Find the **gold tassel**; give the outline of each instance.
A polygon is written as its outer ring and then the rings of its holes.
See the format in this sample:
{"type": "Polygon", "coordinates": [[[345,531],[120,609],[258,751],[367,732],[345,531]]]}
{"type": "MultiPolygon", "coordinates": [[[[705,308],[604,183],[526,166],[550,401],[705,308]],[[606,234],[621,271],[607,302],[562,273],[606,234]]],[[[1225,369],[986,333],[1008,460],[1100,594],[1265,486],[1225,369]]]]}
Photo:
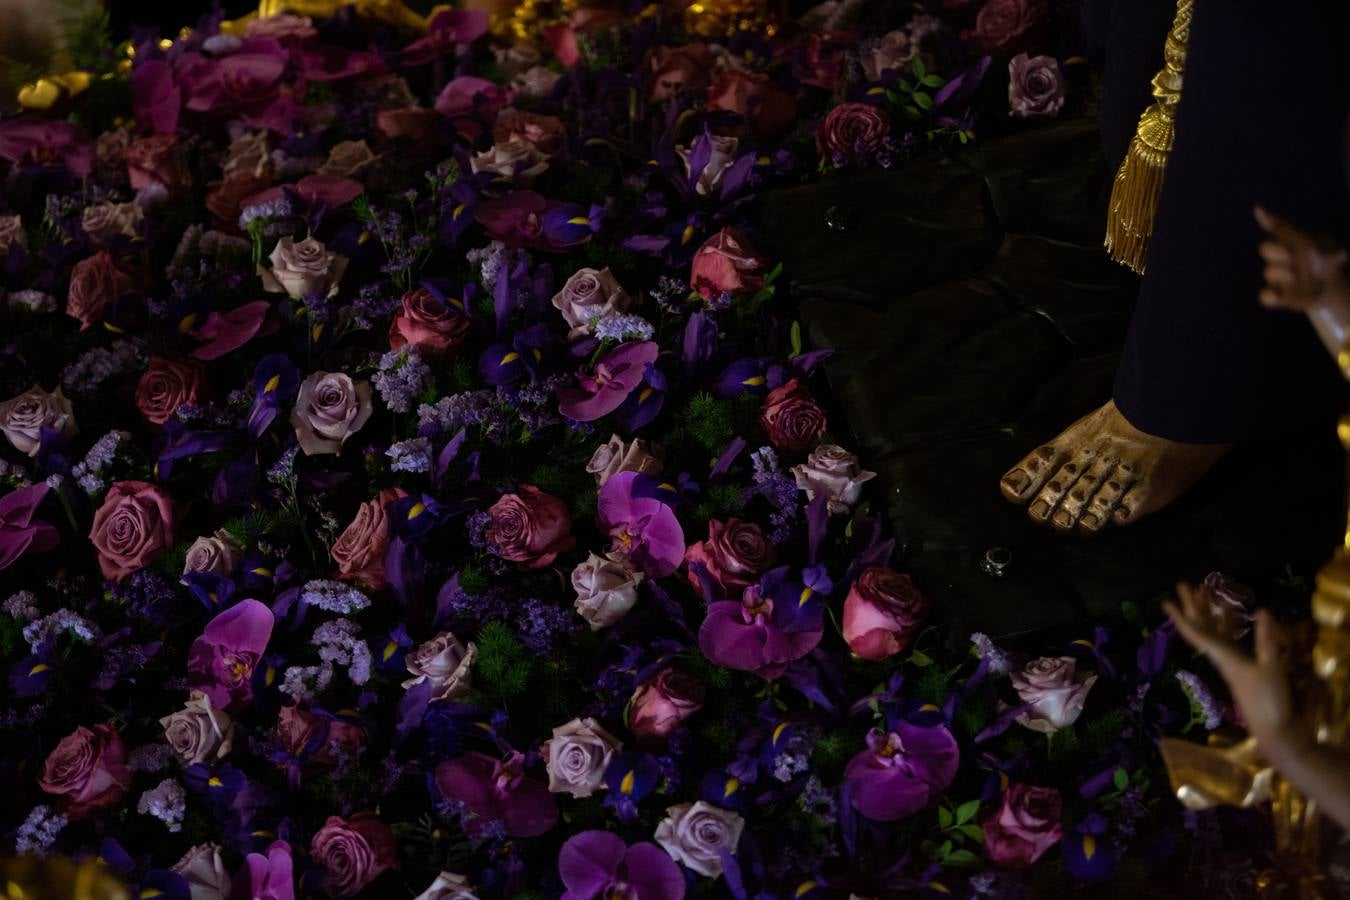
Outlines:
{"type": "Polygon", "coordinates": [[[1142,275],[1144,271],[1157,203],[1161,191],[1167,159],[1175,141],[1175,117],[1181,94],[1183,72],[1194,0],[1178,0],[1177,12],[1164,49],[1165,64],[1152,81],[1154,102],[1142,115],[1126,155],[1115,177],[1108,210],[1105,246],[1110,257],[1142,275]]]}

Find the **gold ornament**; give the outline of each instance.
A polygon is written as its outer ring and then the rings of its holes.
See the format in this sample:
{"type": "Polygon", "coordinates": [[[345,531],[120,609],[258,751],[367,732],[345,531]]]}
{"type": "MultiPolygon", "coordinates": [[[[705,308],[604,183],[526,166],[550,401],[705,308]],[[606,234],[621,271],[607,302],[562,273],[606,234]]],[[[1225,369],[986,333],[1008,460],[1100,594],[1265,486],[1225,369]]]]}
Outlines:
{"type": "Polygon", "coordinates": [[[78,864],[67,858],[40,859],[26,856],[0,860],[0,899],[5,900],[129,900],[131,892],[103,864],[94,859],[87,859],[78,864]]]}
{"type": "Polygon", "coordinates": [[[775,29],[770,21],[770,10],[768,0],[696,0],[685,7],[682,14],[684,28],[690,33],[706,39],[730,38],[740,31],[751,30],[763,31],[771,37],[775,29]]]}

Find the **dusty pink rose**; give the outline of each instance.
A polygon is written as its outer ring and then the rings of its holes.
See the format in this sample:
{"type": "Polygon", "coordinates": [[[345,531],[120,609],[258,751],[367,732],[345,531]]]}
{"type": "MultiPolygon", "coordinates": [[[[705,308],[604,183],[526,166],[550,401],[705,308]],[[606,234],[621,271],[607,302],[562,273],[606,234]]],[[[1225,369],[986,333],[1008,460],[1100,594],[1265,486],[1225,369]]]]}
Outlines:
{"type": "Polygon", "coordinates": [[[853,652],[867,660],[881,660],[899,653],[908,643],[913,634],[923,622],[928,612],[928,601],[914,586],[909,576],[881,567],[873,567],[863,571],[852,586],[845,602],[843,620],[843,636],[853,652]]]}
{"type": "Polygon", "coordinates": [[[537,147],[543,154],[550,155],[561,149],[566,138],[566,129],[561,118],[508,108],[501,111],[494,126],[493,133],[494,141],[500,144],[515,141],[525,141],[537,147]]]}
{"type": "Polygon", "coordinates": [[[774,85],[767,75],[747,72],[732,68],[725,71],[708,88],[707,103],[709,110],[723,110],[737,113],[746,118],[752,132],[762,140],[774,140],[782,136],[792,125],[796,117],[796,102],[793,96],[774,85]]]}
{"type": "Polygon", "coordinates": [[[1047,11],[1047,0],[987,0],[977,15],[974,31],[975,42],[987,51],[1010,51],[1023,42],[1044,19],[1047,11]]]}
{"type": "Polygon", "coordinates": [[[368,145],[365,140],[341,141],[333,147],[324,163],[317,170],[317,174],[348,178],[356,178],[373,164],[377,158],[368,145]]]}
{"type": "Polygon", "coordinates": [[[125,152],[131,141],[132,135],[128,129],[119,127],[111,129],[99,135],[96,142],[95,155],[97,166],[106,175],[111,178],[115,178],[125,169],[125,152]]]}
{"type": "Polygon", "coordinates": [[[226,159],[222,166],[224,176],[228,179],[236,176],[247,175],[255,178],[268,179],[272,177],[272,159],[269,144],[269,134],[266,130],[244,134],[232,140],[228,148],[226,159]]]}
{"type": "Polygon", "coordinates": [[[576,541],[572,534],[572,524],[566,504],[561,500],[530,485],[520,485],[516,492],[504,495],[489,509],[490,521],[483,537],[502,559],[518,563],[524,569],[538,569],[550,565],[560,553],[574,549],[576,541]]]}
{"type": "Polygon", "coordinates": [[[469,335],[472,323],[463,312],[442,301],[426,288],[420,287],[403,295],[401,311],[394,316],[390,324],[389,337],[390,348],[396,350],[411,344],[417,346],[427,359],[444,359],[457,353],[469,335]]]}
{"type": "Polygon", "coordinates": [[[575,609],[588,623],[593,631],[612,625],[621,620],[636,605],[638,587],[645,577],[643,573],[634,571],[625,562],[607,559],[592,553],[587,560],[576,567],[571,574],[571,583],[576,594],[575,609]]]}
{"type": "Polygon", "coordinates": [[[723,874],[723,853],[734,855],[744,828],[744,819],[736,813],[700,800],[694,803],[678,804],[667,809],[665,818],[658,824],[653,839],[675,860],[699,875],[715,879],[723,874]]]}
{"type": "Polygon", "coordinates": [[[455,700],[467,693],[471,686],[472,667],[476,656],[476,647],[471,641],[466,647],[450,631],[440,633],[405,656],[405,667],[414,677],[404,681],[401,686],[406,690],[424,682],[431,682],[431,700],[455,700]]]}
{"type": "Polygon", "coordinates": [[[366,744],[366,732],[361,726],[341,719],[317,714],[297,706],[285,706],[278,712],[276,734],[286,752],[298,758],[303,758],[307,767],[315,769],[332,768],[338,764],[338,757],[334,751],[334,745],[343,752],[352,752],[366,744]]]}
{"type": "Polygon", "coordinates": [[[1009,61],[1009,84],[1008,95],[1011,115],[1020,118],[1047,118],[1055,116],[1063,106],[1065,95],[1065,85],[1055,58],[1048,56],[1028,57],[1027,53],[1020,53],[1009,61]]]}
{"type": "Polygon", "coordinates": [[[209,696],[199,691],[193,691],[183,709],[159,720],[166,741],[185,766],[224,759],[232,748],[234,725],[230,716],[224,711],[215,708],[209,696]]]}
{"type": "Polygon", "coordinates": [[[177,138],[175,134],[157,134],[134,141],[127,147],[124,155],[132,188],[138,190],[156,182],[171,189],[183,183],[185,174],[177,138]]]}
{"type": "Polygon", "coordinates": [[[686,549],[685,562],[689,567],[688,578],[696,593],[708,603],[740,599],[742,592],[772,567],[776,561],[776,552],[759,525],[732,517],[725,522],[709,520],[709,538],[705,541],[692,544],[686,549]],[[701,565],[716,592],[716,596],[708,596],[704,579],[695,572],[695,565],[701,565]]]}
{"type": "Polygon", "coordinates": [[[492,50],[498,66],[505,78],[512,79],[531,68],[540,64],[544,58],[542,53],[533,43],[517,43],[509,47],[497,47],[492,50]]]}
{"type": "Polygon", "coordinates": [[[625,443],[617,434],[613,434],[608,442],[597,448],[585,469],[594,476],[598,487],[603,487],[610,477],[621,472],[634,472],[657,477],[664,471],[664,465],[656,450],[645,439],[637,438],[625,443]]]}
{"type": "Polygon", "coordinates": [[[133,778],[127,763],[127,750],[119,735],[109,724],[98,724],[89,728],[81,726],[60,741],[48,757],[37,782],[43,791],[60,797],[59,807],[62,813],[75,820],[86,819],[117,804],[127,792],[133,778]]]}
{"type": "MultiPolygon", "coordinates": [[[[141,207],[132,201],[125,203],[106,203],[88,206],[83,210],[81,227],[95,244],[104,244],[113,238],[119,236],[135,236],[143,217],[141,207]]],[[[0,235],[0,249],[3,249],[3,235],[0,235]]]]}
{"type": "Polygon", "coordinates": [[[994,863],[1009,868],[1026,868],[1035,862],[1062,838],[1062,798],[1056,789],[1013,782],[1004,793],[1000,809],[982,823],[986,851],[994,863]]]}
{"type": "Polygon", "coordinates": [[[762,407],[760,423],[775,448],[784,453],[805,453],[813,449],[825,433],[827,426],[826,415],[807,388],[794,378],[768,394],[762,407]]]}
{"type": "Polygon", "coordinates": [[[173,544],[174,509],[171,497],[161,487],[141,481],[122,481],[113,483],[94,518],[89,538],[98,554],[99,566],[105,578],[118,581],[147,565],[173,544]]]}
{"type": "Polygon", "coordinates": [[[608,314],[625,311],[632,305],[632,299],[608,269],[582,268],[573,274],[551,301],[553,306],[560,311],[570,328],[569,339],[573,340],[591,334],[591,322],[608,314]]]}
{"type": "Polygon", "coordinates": [[[368,381],[355,382],[346,374],[319,371],[312,374],[302,382],[290,419],[302,449],[306,455],[339,454],[345,441],[362,428],[372,413],[372,392],[368,381]]]}
{"type": "Polygon", "coordinates": [[[151,358],[147,368],[138,382],[135,397],[138,410],[147,421],[156,425],[163,425],[175,412],[180,405],[197,403],[204,390],[204,379],[205,371],[203,365],[195,360],[178,361],[156,356],[151,358]]]}
{"type": "Polygon", "coordinates": [[[13,214],[11,215],[0,215],[0,255],[4,255],[13,247],[27,247],[27,236],[22,224],[21,216],[13,214]]]}
{"type": "Polygon", "coordinates": [[[390,828],[373,813],[358,813],[345,820],[337,816],[330,816],[323,827],[313,836],[310,848],[312,859],[327,869],[320,888],[331,897],[348,897],[356,895],[385,871],[397,867],[394,837],[390,828]]]}
{"type": "Polygon", "coordinates": [[[566,793],[577,798],[587,798],[603,787],[606,769],[621,744],[592,718],[579,718],[553,729],[551,739],[543,743],[541,751],[549,777],[549,790],[554,793],[566,793]]]}
{"type": "Polygon", "coordinates": [[[684,720],[702,708],[705,692],[705,686],[692,676],[667,668],[637,688],[630,701],[629,714],[629,728],[638,739],[662,738],[670,734],[684,720]]]}
{"type": "Polygon", "coordinates": [[[650,99],[662,100],[684,92],[696,92],[706,90],[713,67],[713,56],[707,44],[695,43],[677,47],[657,47],[648,56],[648,66],[651,72],[650,99]]]}
{"type": "Polygon", "coordinates": [[[824,492],[829,498],[829,510],[832,514],[841,515],[847,513],[859,500],[863,484],[874,478],[876,473],[862,469],[856,455],[837,445],[823,444],[813,450],[804,464],[793,467],[792,472],[798,486],[806,492],[809,500],[813,500],[819,492],[824,492]]]}
{"type": "Polygon", "coordinates": [[[48,393],[35,384],[26,391],[0,404],[0,431],[18,451],[34,458],[40,449],[41,433],[44,429],[52,430],[69,437],[76,435],[78,430],[71,403],[63,394],[59,385],[54,392],[48,393]]]}
{"type": "Polygon", "coordinates": [[[198,537],[189,548],[186,555],[183,574],[191,572],[209,573],[228,577],[243,556],[243,548],[238,545],[227,531],[220,529],[212,535],[198,537]]]}
{"type": "Polygon", "coordinates": [[[1097,679],[1096,673],[1078,673],[1075,659],[1070,657],[1031,659],[1020,672],[1011,673],[1011,681],[1020,699],[1029,709],[1016,719],[1020,724],[1034,731],[1049,733],[1073,724],[1081,714],[1088,694],[1097,679]]]}
{"type": "Polygon", "coordinates": [[[463,875],[447,871],[442,871],[425,890],[413,900],[479,900],[478,896],[474,893],[472,883],[463,875]]]}
{"type": "Polygon", "coordinates": [[[543,98],[551,95],[561,77],[560,74],[545,66],[540,65],[532,67],[518,75],[511,81],[512,89],[520,96],[526,98],[543,98]]]}
{"type": "Polygon", "coordinates": [[[117,267],[106,250],[99,252],[75,264],[71,272],[66,313],[80,322],[80,330],[84,331],[102,318],[107,306],[130,287],[131,279],[117,267]]]}
{"type": "Polygon", "coordinates": [[[695,254],[691,269],[690,284],[705,299],[712,300],[724,294],[734,295],[742,292],[757,290],[763,283],[765,262],[739,231],[728,226],[708,238],[695,254]]]}
{"type": "MultiPolygon", "coordinates": [[[[184,877],[188,886],[190,900],[223,900],[231,895],[232,881],[221,855],[221,847],[217,844],[203,844],[192,847],[169,870],[184,877]]],[[[263,897],[259,900],[281,900],[274,897],[263,897]]]]}
{"type": "Polygon", "coordinates": [[[269,256],[271,267],[258,266],[257,270],[262,279],[264,289],[270,292],[285,293],[297,299],[311,293],[319,293],[331,296],[336,293],[347,264],[346,257],[326,250],[325,245],[310,236],[296,244],[290,236],[281,238],[269,256]]]}
{"type": "Polygon", "coordinates": [[[861,54],[861,63],[868,82],[878,82],[885,71],[892,69],[898,69],[908,65],[917,51],[917,45],[911,41],[909,34],[903,30],[895,30],[884,35],[870,51],[861,54]]]}
{"type": "MultiPolygon", "coordinates": [[[[711,195],[719,189],[726,173],[737,160],[737,152],[740,141],[734,136],[711,135],[710,140],[710,155],[695,184],[695,192],[701,196],[711,195]]],[[[676,152],[684,165],[686,175],[692,175],[691,157],[692,149],[682,145],[676,147],[676,152]]]]}
{"type": "Polygon", "coordinates": [[[816,140],[818,151],[829,159],[850,162],[862,161],[870,158],[881,148],[883,140],[890,134],[890,122],[884,112],[869,104],[851,102],[838,105],[828,113],[817,129],[816,140]]]}
{"type": "Polygon", "coordinates": [[[488,150],[473,155],[470,159],[471,170],[475,173],[485,172],[507,180],[513,180],[523,186],[529,186],[536,177],[548,169],[550,159],[537,146],[523,139],[516,139],[496,143],[488,150]]]}
{"type": "Polygon", "coordinates": [[[377,497],[360,506],[355,516],[332,546],[331,554],[338,567],[338,578],[355,582],[371,590],[381,590],[388,585],[385,569],[385,560],[390,538],[387,516],[389,505],[407,494],[402,489],[383,489],[377,497]]]}

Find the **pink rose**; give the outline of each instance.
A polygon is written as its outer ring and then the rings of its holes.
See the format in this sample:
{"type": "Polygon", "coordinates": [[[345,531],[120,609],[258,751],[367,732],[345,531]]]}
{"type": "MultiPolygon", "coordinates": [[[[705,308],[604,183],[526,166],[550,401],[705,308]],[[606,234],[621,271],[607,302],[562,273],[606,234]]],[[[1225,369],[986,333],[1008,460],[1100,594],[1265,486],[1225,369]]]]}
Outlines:
{"type": "Polygon", "coordinates": [[[857,456],[841,447],[831,444],[823,444],[815,448],[810,454],[806,462],[791,469],[797,485],[807,493],[808,500],[814,500],[818,492],[824,492],[829,498],[829,511],[836,515],[845,514],[859,501],[863,484],[874,478],[876,473],[862,469],[857,456]]]}
{"type": "Polygon", "coordinates": [[[863,161],[873,156],[882,146],[883,141],[890,133],[890,122],[884,112],[869,104],[851,102],[841,104],[830,111],[817,129],[816,140],[818,151],[828,159],[849,162],[863,161]]]}
{"type": "Polygon", "coordinates": [[[171,418],[180,405],[197,403],[204,390],[204,366],[195,360],[177,361],[155,356],[151,358],[147,368],[139,380],[135,395],[137,409],[147,421],[156,425],[162,425],[171,418]]]}
{"type": "Polygon", "coordinates": [[[637,688],[630,701],[629,712],[629,728],[638,739],[665,738],[683,721],[702,708],[705,692],[705,686],[692,676],[667,668],[637,688]]]}
{"type": "Polygon", "coordinates": [[[266,180],[272,179],[272,160],[269,144],[269,133],[264,131],[243,134],[231,141],[227,151],[227,157],[222,167],[226,179],[245,175],[266,180]]]}
{"type": "Polygon", "coordinates": [[[648,56],[648,65],[652,75],[650,98],[659,101],[687,91],[694,92],[705,90],[709,83],[709,75],[713,68],[713,57],[710,49],[706,44],[697,43],[678,47],[657,47],[648,56]]]}
{"type": "MultiPolygon", "coordinates": [[[[695,184],[695,192],[702,197],[710,195],[718,190],[727,171],[737,160],[738,139],[731,136],[711,135],[710,155],[695,184]]],[[[676,152],[684,165],[686,174],[692,176],[691,156],[692,152],[691,148],[684,146],[676,146],[676,152]]]]}
{"type": "Polygon", "coordinates": [[[46,760],[37,784],[43,791],[60,797],[60,811],[73,820],[86,819],[117,804],[130,787],[132,775],[127,763],[126,747],[115,730],[108,724],[98,724],[90,728],[79,726],[74,732],[62,739],[46,760]]]}
{"type": "Polygon", "coordinates": [[[823,436],[827,427],[826,416],[811,394],[797,379],[793,378],[768,394],[762,407],[760,423],[775,448],[784,453],[805,453],[811,450],[823,436]]]}
{"type": "Polygon", "coordinates": [[[40,449],[41,433],[44,429],[53,430],[69,437],[76,435],[78,430],[71,403],[63,394],[59,386],[50,394],[35,384],[26,391],[0,404],[0,431],[18,451],[34,458],[40,449]]]}
{"type": "Polygon", "coordinates": [[[489,509],[490,521],[484,536],[496,553],[504,559],[518,563],[522,569],[538,569],[550,565],[560,553],[574,549],[576,542],[572,534],[572,524],[566,504],[558,498],[548,494],[531,485],[520,485],[516,492],[504,495],[489,509]]]}
{"type": "Polygon", "coordinates": [[[331,815],[323,827],[314,835],[310,849],[313,860],[328,869],[321,885],[322,890],[331,897],[349,897],[357,894],[385,871],[397,867],[394,837],[391,829],[373,813],[359,813],[347,819],[331,815]]]}
{"type": "Polygon", "coordinates": [[[378,159],[364,140],[338,142],[330,151],[327,160],[316,170],[317,174],[354,179],[371,166],[378,159]]]}
{"type": "Polygon", "coordinates": [[[1030,708],[1017,718],[1018,723],[1034,731],[1049,733],[1073,724],[1081,714],[1088,694],[1098,677],[1095,673],[1077,673],[1075,659],[1071,657],[1038,658],[1027,663],[1020,672],[1012,673],[1010,677],[1019,699],[1030,708]]]}
{"type": "Polygon", "coordinates": [[[339,763],[334,748],[350,753],[366,744],[366,733],[362,727],[339,718],[323,716],[293,705],[282,707],[278,714],[276,734],[284,749],[294,757],[303,759],[307,767],[318,769],[332,768],[339,763]]]}
{"type": "Polygon", "coordinates": [[[231,752],[235,724],[226,712],[215,708],[209,696],[194,690],[183,709],[159,720],[166,741],[185,766],[223,759],[231,752]]]}
{"type": "Polygon", "coordinates": [[[977,15],[973,36],[977,44],[986,51],[1011,51],[1027,37],[1032,30],[1042,22],[1046,14],[1046,0],[987,0],[977,15]]]}
{"type": "Polygon", "coordinates": [[[466,647],[449,631],[438,634],[404,657],[406,668],[414,677],[403,682],[402,687],[406,690],[424,682],[431,682],[431,700],[455,700],[465,695],[471,687],[472,667],[476,657],[476,647],[471,641],[466,647]]]}
{"type": "Polygon", "coordinates": [[[752,132],[760,139],[771,141],[781,137],[791,127],[797,115],[796,102],[792,95],[775,86],[766,75],[727,68],[708,89],[708,109],[735,112],[746,119],[752,132]]]}
{"type": "Polygon", "coordinates": [[[1000,809],[982,823],[986,850],[992,861],[1007,868],[1026,868],[1039,859],[1062,838],[1062,798],[1056,789],[1013,782],[1004,792],[1000,809]]]}
{"type": "Polygon", "coordinates": [[[103,317],[106,307],[131,286],[131,279],[117,268],[107,251],[101,251],[75,264],[71,273],[66,314],[80,322],[80,330],[84,331],[103,317]]]}
{"type": "Polygon", "coordinates": [[[593,718],[580,718],[553,729],[551,739],[544,742],[540,750],[549,776],[548,790],[554,793],[566,793],[577,798],[589,797],[604,785],[605,772],[614,755],[621,747],[620,742],[604,729],[593,718]]]}
{"type": "Polygon", "coordinates": [[[909,576],[881,567],[872,567],[863,571],[850,590],[844,605],[843,635],[850,648],[865,660],[881,660],[899,653],[908,643],[912,635],[923,622],[928,612],[928,601],[914,586],[909,576]]]}
{"type": "Polygon", "coordinates": [[[707,540],[690,545],[685,552],[685,563],[689,566],[688,577],[691,584],[702,599],[709,603],[740,599],[742,592],[773,566],[776,560],[775,551],[759,525],[732,517],[724,523],[717,520],[709,520],[709,536],[707,540]],[[706,581],[694,571],[695,564],[701,564],[717,592],[717,596],[708,596],[704,585],[706,581]]]}
{"type": "Polygon", "coordinates": [[[154,182],[171,189],[183,183],[185,175],[176,134],[158,134],[133,141],[127,148],[124,155],[132,188],[139,190],[154,182]]]}
{"type": "Polygon", "coordinates": [[[97,552],[100,569],[106,579],[119,581],[150,563],[173,544],[174,509],[171,497],[161,487],[140,481],[121,481],[113,484],[93,520],[90,538],[97,552]]]}
{"type": "Polygon", "coordinates": [[[668,808],[664,819],[658,824],[653,839],[675,860],[700,875],[715,879],[723,874],[723,853],[734,855],[744,828],[744,819],[736,813],[700,800],[694,803],[679,804],[668,808]]]}
{"type": "Polygon", "coordinates": [[[621,472],[634,472],[657,477],[664,471],[664,465],[655,448],[651,447],[646,440],[638,438],[626,443],[615,433],[607,443],[597,448],[585,469],[594,476],[598,487],[603,487],[609,478],[621,472]]]}
{"type": "Polygon", "coordinates": [[[355,582],[371,590],[381,590],[389,585],[384,568],[390,538],[387,518],[389,505],[407,494],[402,489],[383,489],[378,497],[360,506],[354,518],[332,546],[331,554],[338,566],[338,578],[355,582]]]}
{"type": "Polygon", "coordinates": [[[911,41],[909,34],[903,30],[895,30],[884,35],[871,50],[861,54],[861,63],[867,80],[874,83],[880,81],[883,73],[888,70],[901,68],[908,65],[918,50],[917,44],[911,41]]]}
{"type": "Polygon", "coordinates": [[[559,310],[570,327],[569,341],[591,334],[591,322],[608,314],[626,311],[632,303],[632,299],[618,282],[608,268],[598,271],[592,268],[582,268],[575,272],[552,299],[552,305],[559,310]]]}
{"type": "Polygon", "coordinates": [[[586,34],[618,24],[621,17],[615,12],[607,9],[583,8],[573,11],[566,21],[546,26],[542,30],[543,36],[559,63],[566,68],[571,68],[581,60],[581,54],[577,39],[578,34],[586,34]]]}
{"type": "Polygon", "coordinates": [[[588,623],[593,631],[612,625],[622,619],[636,605],[638,587],[645,577],[643,573],[634,571],[622,561],[609,560],[592,553],[585,562],[578,565],[571,574],[571,583],[576,593],[575,609],[588,623]]]}
{"type": "Polygon", "coordinates": [[[762,285],[766,262],[755,251],[741,233],[730,227],[725,227],[705,241],[695,254],[692,264],[690,279],[691,286],[705,299],[712,300],[724,294],[734,294],[756,290],[762,285]]]}
{"type": "MultiPolygon", "coordinates": [[[[126,203],[106,203],[88,206],[83,211],[81,224],[83,229],[95,244],[105,244],[114,237],[121,236],[132,237],[136,235],[143,217],[142,209],[135,202],[126,203]]],[[[0,249],[3,249],[3,235],[0,235],[0,249]]]]}
{"type": "Polygon", "coordinates": [[[308,294],[317,293],[332,297],[338,290],[341,277],[347,265],[347,258],[327,250],[322,243],[310,236],[298,243],[288,236],[281,238],[269,256],[271,267],[257,266],[257,272],[261,277],[265,291],[287,294],[298,300],[308,294]]]}
{"type": "Polygon", "coordinates": [[[243,555],[243,550],[226,530],[220,529],[210,536],[199,536],[189,548],[186,555],[183,574],[191,572],[208,573],[224,576],[231,574],[243,555]]]}
{"type": "Polygon", "coordinates": [[[477,896],[473,891],[471,882],[463,875],[447,871],[442,871],[425,890],[413,900],[478,900],[477,896]]]}
{"type": "Polygon", "coordinates": [[[566,138],[566,128],[560,118],[508,108],[501,111],[494,126],[493,133],[494,141],[499,144],[515,141],[525,141],[536,147],[545,155],[554,154],[562,148],[566,138]]]}
{"type": "Polygon", "coordinates": [[[373,410],[371,389],[368,382],[355,382],[345,374],[318,371],[302,381],[290,419],[305,455],[328,454],[339,454],[346,440],[361,429],[369,418],[373,410]]]}
{"type": "Polygon", "coordinates": [[[1011,115],[1020,118],[1047,118],[1055,116],[1063,105],[1065,97],[1065,85],[1056,60],[1050,56],[1028,57],[1027,53],[1020,53],[1009,61],[1009,86],[1008,93],[1011,115]]]}
{"type": "Polygon", "coordinates": [[[14,214],[12,215],[0,215],[0,255],[6,254],[14,246],[27,248],[27,236],[22,224],[21,216],[14,214]]]}
{"type": "Polygon", "coordinates": [[[550,159],[537,146],[525,140],[517,139],[496,143],[488,150],[473,155],[470,159],[471,170],[475,173],[485,172],[507,180],[512,180],[523,186],[529,186],[536,177],[548,169],[550,159]]]}
{"type": "Polygon", "coordinates": [[[390,349],[398,350],[410,344],[419,348],[427,359],[442,359],[456,354],[470,334],[471,323],[467,316],[440,299],[426,288],[420,287],[403,295],[401,312],[395,315],[390,325],[389,336],[390,349]]]}

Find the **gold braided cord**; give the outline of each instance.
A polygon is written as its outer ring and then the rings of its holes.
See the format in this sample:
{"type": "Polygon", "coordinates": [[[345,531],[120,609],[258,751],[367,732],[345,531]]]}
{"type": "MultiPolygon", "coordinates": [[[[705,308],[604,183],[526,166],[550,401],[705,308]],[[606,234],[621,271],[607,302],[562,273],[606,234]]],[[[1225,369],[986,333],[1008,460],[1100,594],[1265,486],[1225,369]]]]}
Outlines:
{"type": "Polygon", "coordinates": [[[1176,112],[1181,96],[1182,81],[1194,0],[1178,0],[1177,11],[1164,48],[1164,66],[1152,80],[1154,102],[1142,115],[1125,157],[1115,177],[1108,210],[1105,246],[1110,257],[1140,274],[1144,273],[1147,254],[1168,157],[1174,145],[1176,112]]]}

